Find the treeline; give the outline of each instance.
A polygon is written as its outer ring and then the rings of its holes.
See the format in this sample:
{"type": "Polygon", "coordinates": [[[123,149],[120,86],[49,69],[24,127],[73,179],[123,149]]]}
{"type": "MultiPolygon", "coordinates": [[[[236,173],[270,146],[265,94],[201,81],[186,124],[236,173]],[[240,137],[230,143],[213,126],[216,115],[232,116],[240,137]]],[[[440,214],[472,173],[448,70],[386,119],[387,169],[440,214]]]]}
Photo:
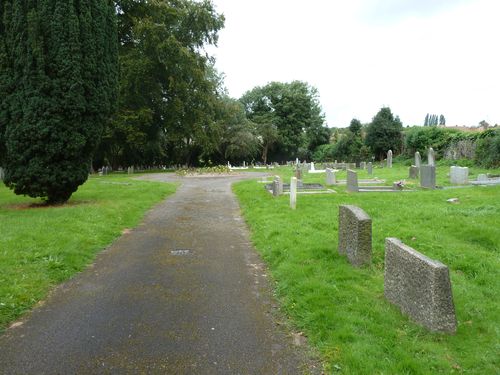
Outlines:
{"type": "Polygon", "coordinates": [[[367,161],[372,159],[381,160],[386,157],[386,153],[390,149],[401,159],[405,159],[410,163],[416,151],[424,155],[430,146],[435,150],[437,159],[460,160],[462,164],[478,165],[487,168],[500,167],[500,129],[495,128],[480,132],[465,132],[444,127],[426,126],[403,127],[398,117],[392,115],[390,108],[382,108],[373,119],[371,123],[361,124],[357,119],[353,119],[348,128],[332,129],[330,143],[318,147],[313,155],[313,161],[348,161],[352,162],[367,161]]]}

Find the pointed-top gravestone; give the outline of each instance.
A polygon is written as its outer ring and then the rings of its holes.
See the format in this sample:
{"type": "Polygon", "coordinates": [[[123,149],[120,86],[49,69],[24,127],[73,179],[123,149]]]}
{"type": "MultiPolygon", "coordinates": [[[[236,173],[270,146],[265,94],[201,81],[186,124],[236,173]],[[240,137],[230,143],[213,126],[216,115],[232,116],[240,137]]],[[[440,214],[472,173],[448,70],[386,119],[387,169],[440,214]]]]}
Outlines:
{"type": "Polygon", "coordinates": [[[393,155],[392,150],[389,150],[387,154],[387,166],[388,168],[392,168],[392,157],[393,155]]]}
{"type": "Polygon", "coordinates": [[[430,147],[428,151],[428,165],[430,166],[434,166],[435,164],[435,153],[432,147],[430,147]]]}
{"type": "Polygon", "coordinates": [[[315,171],[315,169],[314,162],[311,162],[310,165],[310,171],[315,171]]]}
{"type": "Polygon", "coordinates": [[[419,151],[415,152],[415,166],[418,168],[422,167],[421,166],[421,156],[419,152],[417,152],[419,151]]]}

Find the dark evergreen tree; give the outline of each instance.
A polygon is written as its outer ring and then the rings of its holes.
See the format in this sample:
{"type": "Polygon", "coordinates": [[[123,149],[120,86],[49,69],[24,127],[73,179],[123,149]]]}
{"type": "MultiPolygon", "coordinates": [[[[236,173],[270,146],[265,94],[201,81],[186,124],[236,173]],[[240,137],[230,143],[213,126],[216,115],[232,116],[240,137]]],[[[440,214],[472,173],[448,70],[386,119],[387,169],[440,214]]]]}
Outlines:
{"type": "Polygon", "coordinates": [[[394,116],[389,107],[383,107],[376,115],[368,127],[365,142],[367,146],[369,146],[377,158],[382,159],[390,148],[393,152],[397,152],[401,151],[403,138],[402,137],[402,132],[403,126],[398,116],[394,116]]]}
{"type": "Polygon", "coordinates": [[[362,126],[361,122],[357,119],[352,119],[350,124],[349,126],[349,130],[355,135],[360,135],[361,133],[362,126]]]}
{"type": "Polygon", "coordinates": [[[115,6],[111,0],[6,0],[1,3],[0,36],[0,88],[0,143],[5,152],[1,162],[6,168],[5,183],[17,194],[41,197],[51,203],[64,203],[87,179],[92,155],[100,139],[103,127],[112,112],[116,95],[117,71],[117,36],[115,6]]]}
{"type": "Polygon", "coordinates": [[[439,125],[444,125],[442,126],[446,125],[446,121],[444,115],[441,114],[440,117],[439,121],[439,125]]]}

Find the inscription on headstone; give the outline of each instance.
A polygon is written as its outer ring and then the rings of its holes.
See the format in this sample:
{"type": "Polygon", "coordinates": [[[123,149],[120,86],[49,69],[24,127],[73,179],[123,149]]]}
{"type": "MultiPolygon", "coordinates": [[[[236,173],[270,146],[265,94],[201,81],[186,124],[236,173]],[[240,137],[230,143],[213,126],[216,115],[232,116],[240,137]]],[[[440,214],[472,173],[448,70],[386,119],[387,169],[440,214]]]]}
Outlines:
{"type": "Polygon", "coordinates": [[[455,333],[456,329],[456,319],[448,267],[438,261],[429,258],[406,245],[396,238],[386,238],[385,261],[384,294],[389,301],[400,307],[402,312],[408,315],[416,322],[433,331],[455,333]]]}
{"type": "Polygon", "coordinates": [[[341,205],[339,208],[339,241],[338,250],[341,255],[347,255],[349,261],[352,265],[357,267],[371,263],[372,243],[372,223],[370,218],[361,208],[350,205],[341,205]]]}

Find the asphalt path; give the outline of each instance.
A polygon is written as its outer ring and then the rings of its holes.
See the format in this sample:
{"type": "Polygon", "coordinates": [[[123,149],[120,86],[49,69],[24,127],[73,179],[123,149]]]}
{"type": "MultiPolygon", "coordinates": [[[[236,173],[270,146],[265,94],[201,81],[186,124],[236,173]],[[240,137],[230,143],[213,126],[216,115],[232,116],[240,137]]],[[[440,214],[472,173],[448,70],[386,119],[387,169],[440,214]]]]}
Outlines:
{"type": "Polygon", "coordinates": [[[231,189],[231,183],[249,176],[180,178],[164,174],[146,176],[152,180],[180,182],[176,193],[150,211],[138,227],[127,232],[101,253],[89,268],[55,289],[47,299],[0,337],[0,374],[50,374],[298,374],[316,372],[314,365],[307,358],[307,347],[294,345],[293,336],[282,323],[274,302],[265,267],[249,241],[249,233],[231,189]]]}

